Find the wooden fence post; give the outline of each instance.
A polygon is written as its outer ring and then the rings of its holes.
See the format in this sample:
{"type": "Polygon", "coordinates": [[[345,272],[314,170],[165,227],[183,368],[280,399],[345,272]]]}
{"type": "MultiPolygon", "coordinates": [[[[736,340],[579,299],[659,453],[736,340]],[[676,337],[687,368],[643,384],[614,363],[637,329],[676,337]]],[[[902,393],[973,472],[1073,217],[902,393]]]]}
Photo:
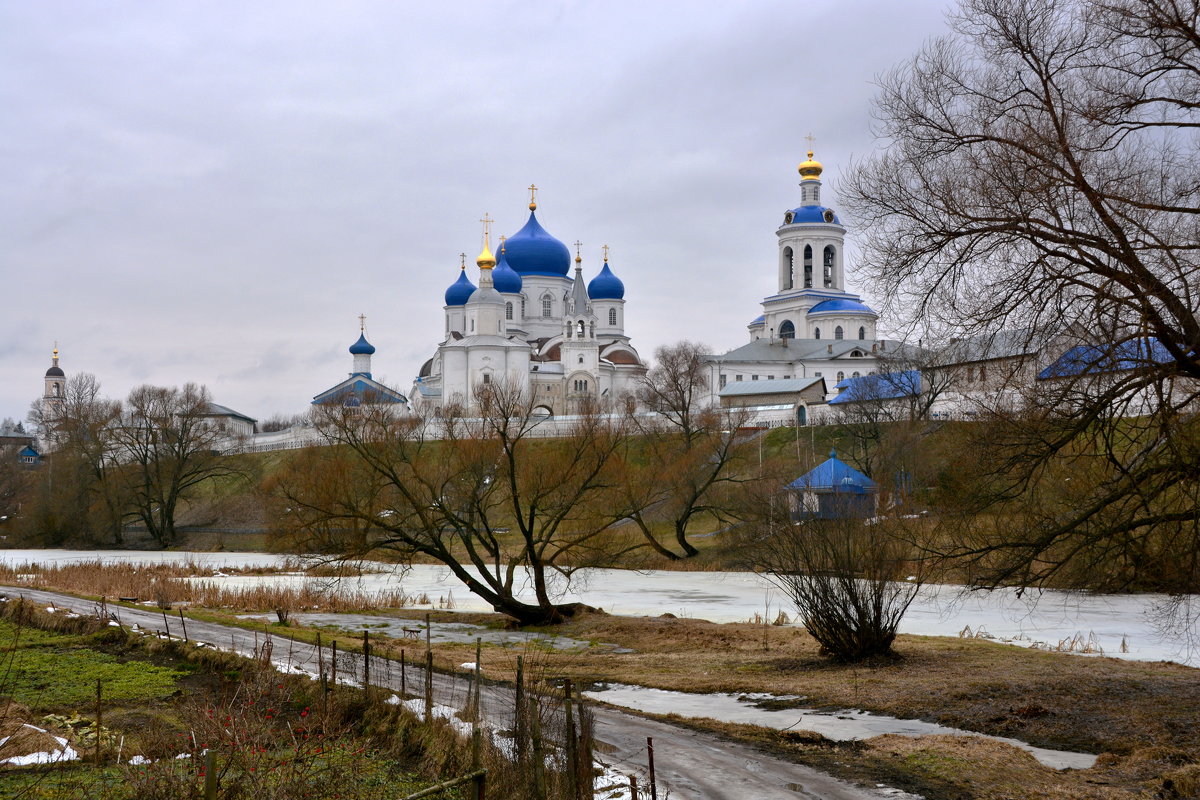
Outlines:
{"type": "Polygon", "coordinates": [[[96,715],[95,732],[96,736],[95,753],[95,760],[98,767],[102,764],[102,689],[101,680],[97,678],[96,685],[96,715]]]}
{"type": "Polygon", "coordinates": [[[216,754],[215,750],[210,749],[206,754],[205,759],[205,772],[204,795],[204,800],[216,800],[217,796],[217,787],[216,754]]]}
{"type": "Polygon", "coordinates": [[[529,698],[529,720],[531,737],[532,757],[531,761],[533,794],[533,800],[546,800],[546,792],[544,771],[545,765],[545,759],[541,731],[540,710],[537,698],[535,694],[529,698]]]}
{"type": "Polygon", "coordinates": [[[657,792],[654,759],[654,750],[652,737],[647,737],[648,762],[648,766],[651,794],[651,800],[657,800],[657,792]]]}
{"type": "Polygon", "coordinates": [[[190,644],[186,628],[186,623],[184,615],[182,608],[179,608],[178,611],[183,631],[183,635],[185,640],[185,644],[190,644]]]}

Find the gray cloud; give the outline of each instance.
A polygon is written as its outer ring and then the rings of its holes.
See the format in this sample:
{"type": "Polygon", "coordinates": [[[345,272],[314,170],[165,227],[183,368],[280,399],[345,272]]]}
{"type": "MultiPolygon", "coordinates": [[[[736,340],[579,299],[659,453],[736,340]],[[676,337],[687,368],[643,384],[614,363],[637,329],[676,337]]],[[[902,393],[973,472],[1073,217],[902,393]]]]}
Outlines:
{"type": "Polygon", "coordinates": [[[612,265],[627,285],[630,330],[642,351],[687,336],[725,349],[740,343],[773,279],[774,229],[783,210],[797,202],[795,167],[811,130],[827,169],[826,198],[835,197],[838,168],[873,146],[868,129],[871,79],[942,29],[941,3],[848,2],[780,3],[476,2],[437,8],[387,2],[146,4],[28,3],[0,2],[0,102],[6,110],[0,140],[0,273],[7,302],[0,318],[0,416],[21,416],[39,390],[53,340],[60,340],[65,370],[94,372],[115,397],[140,383],[206,382],[219,401],[257,417],[301,410],[311,397],[346,374],[358,313],[367,312],[377,371],[405,390],[442,330],[441,294],[457,273],[458,252],[477,253],[481,214],[490,211],[505,234],[522,226],[529,182],[541,186],[539,217],[563,241],[583,240],[586,274],[595,274],[603,242],[612,245],[612,265]]]}

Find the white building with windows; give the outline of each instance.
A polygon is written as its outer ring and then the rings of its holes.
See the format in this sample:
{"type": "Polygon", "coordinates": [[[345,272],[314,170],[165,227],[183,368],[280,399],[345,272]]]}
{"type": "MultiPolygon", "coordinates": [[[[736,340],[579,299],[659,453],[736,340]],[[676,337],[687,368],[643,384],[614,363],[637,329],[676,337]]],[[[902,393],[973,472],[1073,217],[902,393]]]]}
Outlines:
{"type": "MultiPolygon", "coordinates": [[[[821,205],[821,175],[823,167],[810,150],[807,159],[799,165],[801,205],[786,211],[776,234],[778,244],[777,291],[762,301],[762,313],[748,325],[750,342],[725,354],[709,356],[709,381],[713,404],[721,402],[727,394],[747,395],[746,389],[734,385],[749,381],[778,381],[779,391],[799,380],[822,378],[831,390],[843,380],[876,372],[878,358],[901,345],[897,342],[876,338],[877,314],[846,288],[845,240],[846,230],[834,209],[821,205]]],[[[809,401],[797,395],[795,413],[809,401]]],[[[779,394],[765,387],[761,394],[779,394]]]]}
{"type": "Polygon", "coordinates": [[[625,287],[610,267],[606,245],[603,264],[594,277],[585,283],[578,245],[572,275],[570,250],[548,233],[536,218],[536,199],[531,196],[529,221],[514,235],[502,240],[498,258],[491,253],[486,217],[483,249],[476,262],[479,270],[477,287],[468,277],[464,259],[457,281],[445,291],[444,337],[433,356],[422,365],[409,397],[415,411],[434,411],[450,406],[470,408],[482,386],[500,383],[523,390],[542,412],[552,415],[569,414],[592,401],[606,402],[623,401],[632,396],[647,368],[625,333],[625,287]]]}

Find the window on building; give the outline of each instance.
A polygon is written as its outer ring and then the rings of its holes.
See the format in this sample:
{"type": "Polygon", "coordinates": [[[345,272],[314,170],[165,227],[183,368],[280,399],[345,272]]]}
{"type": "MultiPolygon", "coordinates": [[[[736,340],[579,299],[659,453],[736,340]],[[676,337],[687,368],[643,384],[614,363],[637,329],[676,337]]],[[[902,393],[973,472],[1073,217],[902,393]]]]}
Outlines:
{"type": "Polygon", "coordinates": [[[779,337],[785,339],[791,339],[795,338],[795,328],[793,323],[789,320],[784,320],[779,327],[779,337]]]}
{"type": "Polygon", "coordinates": [[[982,382],[986,381],[986,368],[984,365],[980,365],[979,370],[979,381],[982,382]]]}
{"type": "Polygon", "coordinates": [[[845,379],[845,377],[844,372],[840,371],[837,374],[836,378],[839,383],[845,379]]]}
{"type": "Polygon", "coordinates": [[[784,375],[783,378],[784,379],[786,380],[791,378],[791,376],[789,375],[784,375]]]}
{"type": "Polygon", "coordinates": [[[776,376],[772,375],[768,375],[767,378],[767,380],[774,380],[776,376]]]}
{"type": "Polygon", "coordinates": [[[581,355],[578,358],[578,363],[583,365],[584,361],[584,357],[585,356],[581,355]]]}
{"type": "Polygon", "coordinates": [[[858,333],[858,340],[866,340],[866,335],[865,327],[860,326],[858,333]]]}
{"type": "Polygon", "coordinates": [[[513,303],[510,301],[506,303],[505,312],[505,316],[506,320],[513,320],[513,303]]]}
{"type": "Polygon", "coordinates": [[[490,373],[483,373],[482,380],[484,384],[491,384],[491,377],[492,377],[490,373]]]}
{"type": "Polygon", "coordinates": [[[781,289],[788,290],[793,288],[793,274],[794,270],[793,255],[793,250],[789,247],[785,247],[782,252],[781,257],[781,289]]]}
{"type": "Polygon", "coordinates": [[[752,381],[756,381],[759,379],[759,375],[755,374],[752,374],[751,379],[752,381]]]}
{"type": "Polygon", "coordinates": [[[813,258],[812,247],[806,244],[803,253],[804,288],[812,288],[813,284],[813,265],[812,260],[813,258]]]}
{"type": "Polygon", "coordinates": [[[727,381],[727,377],[724,373],[719,376],[719,388],[721,389],[725,388],[727,381]]]}
{"type": "Polygon", "coordinates": [[[470,331],[473,332],[475,328],[475,320],[471,318],[470,325],[470,331]]]}
{"type": "Polygon", "coordinates": [[[738,382],[744,381],[743,380],[744,375],[738,374],[736,375],[735,376],[735,381],[738,382]]]}
{"type": "Polygon", "coordinates": [[[615,308],[609,308],[608,318],[609,322],[607,323],[611,326],[617,326],[617,312],[615,308]]]}
{"type": "Polygon", "coordinates": [[[835,254],[835,249],[832,245],[828,245],[824,248],[823,255],[823,274],[824,286],[828,288],[833,286],[833,278],[835,254]]]}
{"type": "Polygon", "coordinates": [[[834,336],[835,340],[842,340],[844,337],[844,329],[840,326],[835,327],[834,336]]]}
{"type": "Polygon", "coordinates": [[[818,339],[817,340],[821,339],[821,332],[819,326],[818,328],[814,328],[814,339],[818,339]]]}
{"type": "Polygon", "coordinates": [[[822,377],[822,372],[818,371],[814,372],[814,377],[822,377]]]}
{"type": "Polygon", "coordinates": [[[548,297],[544,297],[542,300],[542,318],[548,318],[552,316],[552,300],[548,297]]]}
{"type": "Polygon", "coordinates": [[[857,371],[856,371],[852,373],[852,377],[855,378],[859,378],[861,374],[857,371]]]}
{"type": "Polygon", "coordinates": [[[521,312],[522,318],[525,318],[527,312],[526,309],[526,299],[522,297],[521,302],[521,312]]]}

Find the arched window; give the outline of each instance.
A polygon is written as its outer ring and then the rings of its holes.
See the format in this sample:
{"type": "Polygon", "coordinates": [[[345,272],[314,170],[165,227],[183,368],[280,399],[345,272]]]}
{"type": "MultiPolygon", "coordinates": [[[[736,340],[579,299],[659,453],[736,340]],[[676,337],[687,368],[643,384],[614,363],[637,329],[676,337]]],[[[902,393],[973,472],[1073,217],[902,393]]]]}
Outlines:
{"type": "Polygon", "coordinates": [[[819,326],[818,328],[814,328],[814,339],[818,339],[817,340],[821,339],[821,332],[819,326]]]}
{"type": "Polygon", "coordinates": [[[865,335],[865,327],[860,326],[858,333],[858,340],[865,340],[866,336],[865,335]]]}
{"type": "Polygon", "coordinates": [[[845,375],[844,372],[840,371],[837,374],[836,378],[839,383],[845,379],[845,375]]]}
{"type": "Polygon", "coordinates": [[[527,312],[526,309],[526,299],[522,296],[521,303],[521,312],[522,318],[525,318],[527,312]]]}
{"type": "Polygon", "coordinates": [[[833,287],[833,278],[835,255],[835,249],[832,245],[828,245],[824,248],[823,255],[823,269],[824,287],[833,287]]]}
{"type": "Polygon", "coordinates": [[[793,250],[789,247],[785,247],[782,252],[781,257],[781,289],[786,290],[793,288],[793,281],[794,263],[793,250]]]}
{"type": "Polygon", "coordinates": [[[795,339],[795,328],[793,323],[789,320],[786,320],[781,323],[779,330],[779,337],[785,339],[795,339]]]}
{"type": "Polygon", "coordinates": [[[842,326],[838,325],[840,326],[835,327],[834,336],[835,340],[842,340],[844,337],[844,332],[842,326]]]}
{"type": "Polygon", "coordinates": [[[812,261],[813,257],[812,247],[809,245],[805,245],[803,258],[804,278],[804,288],[812,288],[813,284],[813,265],[812,261]]]}
{"type": "Polygon", "coordinates": [[[577,322],[577,333],[579,338],[583,338],[585,334],[585,323],[581,320],[577,322]]]}
{"type": "Polygon", "coordinates": [[[542,298],[542,318],[550,318],[552,314],[552,301],[550,297],[547,296],[542,298]]]}
{"type": "Polygon", "coordinates": [[[852,373],[852,378],[859,378],[861,374],[857,371],[856,371],[852,373]]]}
{"type": "Polygon", "coordinates": [[[609,326],[617,326],[617,312],[615,308],[610,308],[608,314],[609,326]]]}
{"type": "Polygon", "coordinates": [[[511,301],[507,301],[505,309],[505,316],[506,320],[513,320],[513,304],[511,301]]]}

